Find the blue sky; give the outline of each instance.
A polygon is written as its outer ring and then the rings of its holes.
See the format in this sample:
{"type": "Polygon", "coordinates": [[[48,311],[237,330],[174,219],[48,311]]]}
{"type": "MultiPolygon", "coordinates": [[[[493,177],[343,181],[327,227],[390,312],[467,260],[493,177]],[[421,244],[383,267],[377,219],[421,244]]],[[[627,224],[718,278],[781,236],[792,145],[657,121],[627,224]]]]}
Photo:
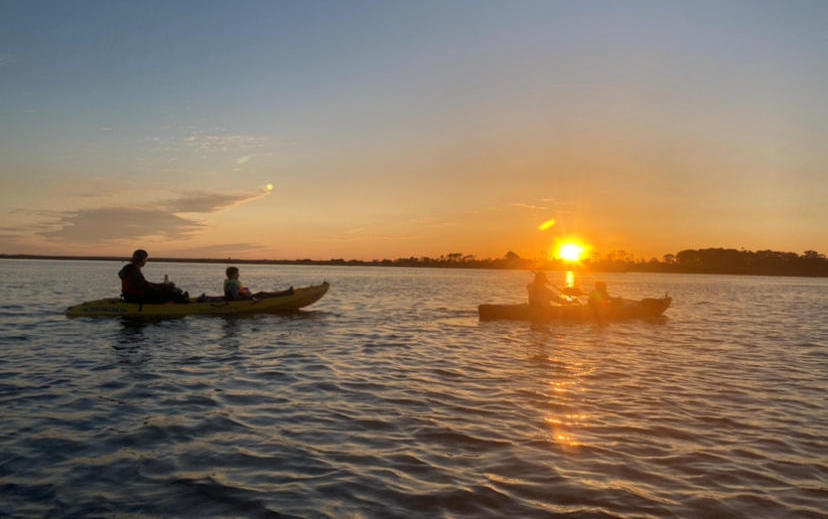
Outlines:
{"type": "Polygon", "coordinates": [[[0,226],[0,253],[126,253],[140,245],[168,255],[208,254],[259,257],[391,257],[462,252],[493,257],[511,249],[535,255],[553,241],[575,235],[600,250],[625,249],[646,256],[710,246],[828,251],[826,200],[828,196],[828,109],[824,99],[828,77],[828,3],[815,2],[3,2],[0,23],[0,210],[6,223],[0,226]],[[540,233],[536,224],[551,218],[559,225],[540,233]]]}

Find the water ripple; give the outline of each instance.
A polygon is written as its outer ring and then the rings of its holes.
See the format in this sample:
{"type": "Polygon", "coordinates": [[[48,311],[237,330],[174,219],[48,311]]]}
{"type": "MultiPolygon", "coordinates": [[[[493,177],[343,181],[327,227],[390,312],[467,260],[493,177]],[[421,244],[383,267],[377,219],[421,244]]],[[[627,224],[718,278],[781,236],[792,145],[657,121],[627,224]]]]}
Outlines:
{"type": "MultiPolygon", "coordinates": [[[[245,281],[252,286],[302,285],[328,279],[332,291],[310,311],[285,316],[203,317],[151,321],[64,318],[61,310],[75,301],[100,297],[95,284],[117,268],[106,262],[63,262],[77,274],[57,281],[50,262],[0,262],[0,283],[35,293],[30,305],[0,305],[0,407],[0,516],[115,517],[407,517],[418,516],[485,517],[827,517],[828,487],[826,390],[828,378],[826,281],[717,276],[609,275],[612,291],[639,298],[668,290],[677,302],[660,322],[633,322],[601,327],[586,323],[544,324],[476,321],[476,304],[521,297],[526,275],[516,272],[245,266],[245,281]],[[60,290],[31,290],[43,284],[60,290]]],[[[208,265],[155,265],[192,291],[210,291],[222,270],[208,265]]]]}

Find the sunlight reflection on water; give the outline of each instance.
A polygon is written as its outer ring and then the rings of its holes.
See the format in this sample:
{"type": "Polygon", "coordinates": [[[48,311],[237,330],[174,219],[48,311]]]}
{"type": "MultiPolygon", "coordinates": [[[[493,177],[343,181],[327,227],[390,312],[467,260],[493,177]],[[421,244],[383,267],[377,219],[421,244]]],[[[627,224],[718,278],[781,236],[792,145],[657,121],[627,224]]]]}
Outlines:
{"type": "MultiPolygon", "coordinates": [[[[661,323],[623,322],[603,328],[587,323],[536,324],[477,321],[477,303],[523,301],[529,274],[518,272],[252,266],[242,268],[245,283],[260,290],[330,281],[331,291],[307,312],[282,316],[196,317],[156,321],[64,318],[63,308],[115,292],[114,262],[0,262],[0,283],[12,289],[11,298],[28,302],[1,304],[0,420],[0,515],[151,516],[265,516],[275,513],[297,516],[544,516],[563,514],[590,516],[825,516],[826,391],[828,383],[826,280],[668,275],[606,275],[612,292],[636,298],[671,292],[676,300],[661,323]]],[[[170,264],[147,267],[150,280],[166,273],[193,293],[216,291],[224,266],[170,264]]],[[[595,278],[582,274],[577,284],[587,287],[595,278]]]]}

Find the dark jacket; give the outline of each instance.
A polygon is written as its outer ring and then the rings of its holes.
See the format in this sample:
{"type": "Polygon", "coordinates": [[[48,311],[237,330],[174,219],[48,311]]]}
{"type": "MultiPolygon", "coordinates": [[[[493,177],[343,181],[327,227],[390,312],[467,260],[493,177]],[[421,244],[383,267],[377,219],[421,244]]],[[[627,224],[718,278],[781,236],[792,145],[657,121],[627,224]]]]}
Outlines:
{"type": "Polygon", "coordinates": [[[146,299],[156,299],[161,289],[157,284],[149,282],[145,279],[139,267],[132,263],[128,263],[118,273],[122,283],[122,295],[125,301],[140,302],[150,302],[146,299]]]}

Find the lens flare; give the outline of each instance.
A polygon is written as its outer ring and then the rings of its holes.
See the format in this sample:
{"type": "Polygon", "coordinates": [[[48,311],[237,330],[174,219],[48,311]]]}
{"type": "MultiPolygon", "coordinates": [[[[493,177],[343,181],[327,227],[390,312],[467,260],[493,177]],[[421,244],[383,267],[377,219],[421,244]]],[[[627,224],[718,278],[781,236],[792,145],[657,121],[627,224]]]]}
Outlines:
{"type": "Polygon", "coordinates": [[[557,223],[554,219],[549,219],[538,226],[538,231],[543,231],[547,230],[552,227],[557,223]]]}

